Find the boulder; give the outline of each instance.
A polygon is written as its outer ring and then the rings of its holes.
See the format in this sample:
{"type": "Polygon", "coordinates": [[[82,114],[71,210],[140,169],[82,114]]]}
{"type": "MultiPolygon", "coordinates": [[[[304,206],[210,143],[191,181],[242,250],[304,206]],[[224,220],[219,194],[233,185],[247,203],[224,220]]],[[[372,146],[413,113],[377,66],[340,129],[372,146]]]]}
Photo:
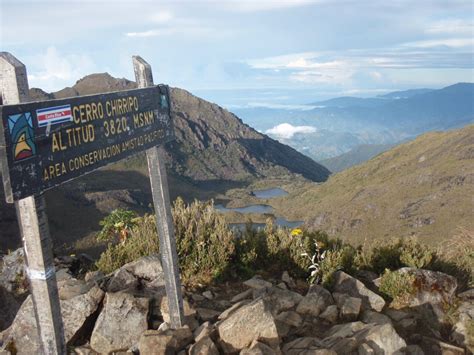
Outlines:
{"type": "Polygon", "coordinates": [[[107,291],[112,292],[136,288],[138,286],[146,290],[148,289],[154,291],[158,289],[164,294],[164,275],[159,255],[149,255],[141,258],[133,262],[130,262],[114,272],[110,278],[107,291]]]}
{"type": "Polygon", "coordinates": [[[243,306],[248,304],[252,302],[251,300],[243,300],[237,303],[236,303],[232,306],[221,313],[218,318],[219,320],[223,320],[233,313],[238,309],[243,306]]]}
{"type": "Polygon", "coordinates": [[[147,317],[149,305],[149,300],[146,298],[139,298],[127,293],[121,292],[115,293],[107,293],[105,297],[104,307],[97,320],[92,333],[90,342],[92,349],[100,353],[109,353],[128,349],[137,343],[141,335],[147,328],[147,317]]]}
{"type": "Polygon", "coordinates": [[[336,323],[338,318],[338,309],[336,305],[331,305],[327,307],[326,310],[319,315],[319,318],[323,319],[330,323],[336,323]]]}
{"type": "Polygon", "coordinates": [[[297,312],[304,316],[316,317],[328,307],[334,303],[334,301],[330,293],[322,287],[318,286],[318,288],[312,287],[307,294],[299,303],[296,309],[297,312]]]}
{"type": "Polygon", "coordinates": [[[251,303],[243,306],[238,309],[217,325],[217,329],[221,342],[222,349],[227,353],[235,352],[247,347],[255,340],[263,342],[275,349],[278,347],[280,341],[275,320],[272,314],[271,307],[266,300],[258,299],[251,303]]]}
{"type": "Polygon", "coordinates": [[[169,329],[165,331],[153,330],[146,330],[140,337],[138,347],[140,354],[153,355],[174,354],[183,349],[192,342],[192,333],[188,326],[176,329],[169,329]]]}
{"type": "Polygon", "coordinates": [[[231,299],[231,302],[234,303],[239,302],[245,299],[247,299],[252,297],[252,289],[249,289],[245,291],[238,294],[231,299]]]}
{"type": "Polygon", "coordinates": [[[383,314],[369,310],[367,310],[362,313],[360,320],[367,324],[370,323],[381,324],[385,324],[387,323],[392,324],[392,323],[391,319],[387,316],[383,314]]]}
{"type": "Polygon", "coordinates": [[[254,341],[249,348],[246,348],[242,350],[239,354],[240,355],[275,355],[280,354],[267,345],[263,343],[256,341],[254,341]]]}
{"type": "Polygon", "coordinates": [[[303,320],[301,316],[296,312],[292,311],[286,311],[279,314],[276,319],[280,322],[287,324],[289,326],[298,328],[299,327],[303,324],[303,320]]]}
{"type": "Polygon", "coordinates": [[[215,327],[210,322],[206,322],[202,324],[193,332],[193,334],[194,340],[197,342],[201,339],[205,337],[213,337],[215,332],[215,327]]]}
{"type": "Polygon", "coordinates": [[[282,289],[277,287],[273,287],[269,289],[268,288],[264,298],[271,305],[273,313],[277,314],[283,311],[289,310],[294,308],[300,303],[303,298],[303,296],[298,293],[288,290],[282,289]]]}
{"type": "MultiPolygon", "coordinates": [[[[195,310],[185,298],[183,301],[184,323],[189,326],[193,332],[199,325],[199,324],[196,318],[197,315],[195,310]]],[[[169,324],[170,322],[169,305],[167,295],[161,298],[159,305],[161,314],[163,321],[169,324]]]]}
{"type": "Polygon", "coordinates": [[[219,355],[219,351],[217,347],[210,337],[206,336],[197,341],[193,344],[189,350],[189,355],[219,355]]]}
{"type": "Polygon", "coordinates": [[[272,283],[269,282],[264,280],[257,276],[254,276],[254,277],[242,283],[245,285],[253,289],[259,289],[270,288],[272,287],[272,283]]]}
{"type": "Polygon", "coordinates": [[[362,301],[360,298],[351,297],[347,297],[345,301],[340,310],[340,318],[346,321],[353,321],[357,319],[358,318],[361,307],[362,301]]]}
{"type": "Polygon", "coordinates": [[[470,300],[462,303],[458,308],[457,312],[459,316],[457,321],[454,325],[451,337],[456,344],[466,348],[474,354],[474,300],[470,300]]]}
{"type": "Polygon", "coordinates": [[[216,311],[212,309],[204,308],[197,308],[196,310],[199,317],[203,322],[212,321],[216,320],[220,313],[219,311],[216,311]]]}
{"type": "Polygon", "coordinates": [[[362,353],[385,354],[392,354],[402,350],[406,346],[406,342],[399,336],[391,324],[375,325],[377,324],[365,324],[361,322],[353,322],[334,326],[330,329],[326,337],[322,340],[321,344],[339,353],[349,353],[354,352],[359,349],[362,353]]]}
{"type": "Polygon", "coordinates": [[[287,286],[291,288],[295,288],[296,286],[296,285],[295,281],[291,277],[288,272],[289,271],[284,271],[282,275],[281,279],[287,286]]]}
{"type": "Polygon", "coordinates": [[[399,273],[406,273],[415,276],[414,285],[416,291],[405,299],[405,306],[414,307],[426,304],[430,304],[435,306],[439,305],[452,303],[454,299],[457,286],[457,280],[452,276],[439,272],[428,270],[405,267],[398,270],[399,273]]]}
{"type": "Polygon", "coordinates": [[[109,281],[107,288],[107,292],[116,292],[124,290],[132,290],[138,287],[139,283],[138,278],[126,269],[122,267],[114,272],[109,281]]]}
{"type": "Polygon", "coordinates": [[[385,354],[393,354],[401,350],[406,347],[406,343],[404,339],[400,337],[391,324],[386,323],[388,324],[376,325],[366,330],[358,332],[355,336],[357,343],[362,344],[364,343],[368,345],[373,349],[373,353],[382,355],[385,354]]]}
{"type": "Polygon", "coordinates": [[[334,291],[358,298],[362,299],[362,309],[372,309],[378,312],[382,310],[385,305],[383,298],[367,288],[363,283],[342,271],[337,271],[334,275],[334,283],[335,281],[334,291]]]}
{"type": "MultiPolygon", "coordinates": [[[[86,292],[69,299],[60,301],[62,318],[63,318],[64,330],[66,342],[70,342],[81,335],[80,332],[87,319],[96,311],[104,296],[104,292],[97,286],[93,286],[86,292]]],[[[33,354],[40,353],[40,342],[39,335],[37,330],[32,298],[29,295],[19,310],[11,327],[6,330],[4,339],[6,343],[13,342],[19,354],[33,354]]]]}

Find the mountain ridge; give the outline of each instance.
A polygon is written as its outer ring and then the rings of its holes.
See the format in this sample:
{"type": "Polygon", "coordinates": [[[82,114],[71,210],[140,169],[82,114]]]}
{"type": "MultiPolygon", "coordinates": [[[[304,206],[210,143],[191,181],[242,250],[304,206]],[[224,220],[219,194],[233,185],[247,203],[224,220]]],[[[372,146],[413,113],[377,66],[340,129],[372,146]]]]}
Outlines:
{"type": "Polygon", "coordinates": [[[333,175],[325,183],[315,186],[307,186],[293,196],[285,197],[282,203],[282,212],[294,213],[294,218],[302,218],[308,220],[307,227],[324,230],[333,235],[358,243],[379,238],[416,236],[422,241],[434,244],[439,244],[453,236],[459,228],[474,230],[474,222],[472,215],[474,206],[474,124],[460,129],[444,132],[430,132],[381,154],[366,162],[333,175]]]}

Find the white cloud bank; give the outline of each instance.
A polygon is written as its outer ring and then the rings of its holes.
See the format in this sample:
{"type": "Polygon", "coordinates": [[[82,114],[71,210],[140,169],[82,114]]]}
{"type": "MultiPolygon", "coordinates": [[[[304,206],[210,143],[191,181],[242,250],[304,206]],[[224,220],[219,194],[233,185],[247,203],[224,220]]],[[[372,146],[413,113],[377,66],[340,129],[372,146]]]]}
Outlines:
{"type": "Polygon", "coordinates": [[[316,132],[316,128],[311,126],[294,126],[288,123],[283,123],[265,131],[266,134],[270,134],[282,139],[291,139],[296,133],[307,134],[316,132]]]}

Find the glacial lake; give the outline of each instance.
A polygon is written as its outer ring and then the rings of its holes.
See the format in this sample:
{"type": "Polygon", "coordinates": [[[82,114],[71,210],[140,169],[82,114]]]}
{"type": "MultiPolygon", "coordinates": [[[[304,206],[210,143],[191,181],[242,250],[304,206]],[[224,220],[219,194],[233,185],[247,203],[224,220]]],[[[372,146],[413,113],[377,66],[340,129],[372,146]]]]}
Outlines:
{"type": "Polygon", "coordinates": [[[225,207],[221,204],[217,204],[214,206],[216,210],[223,212],[228,212],[233,211],[243,213],[259,213],[263,214],[266,213],[270,213],[274,210],[271,206],[262,204],[251,205],[243,207],[237,208],[227,208],[225,207]]]}
{"type": "Polygon", "coordinates": [[[271,188],[269,189],[258,190],[252,191],[252,192],[254,196],[261,199],[265,199],[279,197],[288,195],[288,192],[280,188],[271,188]]]}

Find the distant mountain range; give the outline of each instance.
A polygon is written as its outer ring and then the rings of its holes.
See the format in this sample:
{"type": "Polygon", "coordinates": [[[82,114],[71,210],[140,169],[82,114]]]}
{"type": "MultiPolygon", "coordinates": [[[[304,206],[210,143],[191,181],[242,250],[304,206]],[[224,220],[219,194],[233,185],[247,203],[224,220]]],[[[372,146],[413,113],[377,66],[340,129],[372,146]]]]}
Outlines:
{"type": "Polygon", "coordinates": [[[433,132],[424,134],[412,141],[398,146],[377,156],[369,161],[331,176],[327,182],[319,185],[308,185],[295,194],[284,198],[283,209],[290,214],[294,213],[293,218],[306,218],[308,227],[327,231],[331,234],[359,243],[363,242],[372,243],[375,238],[382,238],[417,236],[423,242],[436,244],[448,240],[462,228],[472,231],[474,227],[473,213],[474,209],[474,124],[464,128],[447,132],[433,132]]]}
{"type": "Polygon", "coordinates": [[[438,90],[422,89],[395,92],[372,98],[343,97],[312,103],[315,108],[308,110],[288,110],[259,108],[237,109],[233,111],[247,123],[261,131],[265,132],[283,123],[288,123],[294,126],[308,126],[316,128],[315,133],[296,133],[290,139],[272,135],[282,142],[291,146],[318,161],[330,158],[345,153],[359,145],[370,144],[394,144],[407,139],[411,139],[424,132],[457,128],[474,122],[474,83],[459,83],[438,90]]]}

